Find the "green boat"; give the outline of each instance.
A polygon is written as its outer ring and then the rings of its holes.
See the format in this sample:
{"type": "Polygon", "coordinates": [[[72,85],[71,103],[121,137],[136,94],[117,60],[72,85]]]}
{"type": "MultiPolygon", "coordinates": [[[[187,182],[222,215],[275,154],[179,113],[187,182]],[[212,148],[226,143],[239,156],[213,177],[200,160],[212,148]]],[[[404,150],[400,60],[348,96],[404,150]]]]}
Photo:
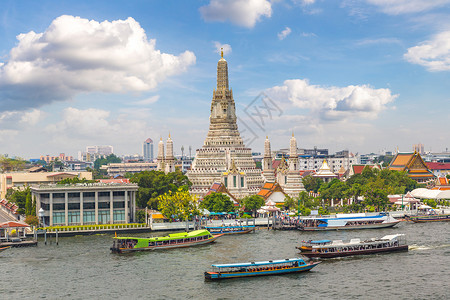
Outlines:
{"type": "Polygon", "coordinates": [[[207,230],[195,230],[197,231],[188,232],[174,233],[167,236],[146,238],[128,237],[114,237],[114,241],[113,246],[109,249],[114,253],[125,253],[129,252],[162,249],[168,249],[193,246],[206,244],[214,242],[219,237],[224,234],[213,235],[207,230]]]}

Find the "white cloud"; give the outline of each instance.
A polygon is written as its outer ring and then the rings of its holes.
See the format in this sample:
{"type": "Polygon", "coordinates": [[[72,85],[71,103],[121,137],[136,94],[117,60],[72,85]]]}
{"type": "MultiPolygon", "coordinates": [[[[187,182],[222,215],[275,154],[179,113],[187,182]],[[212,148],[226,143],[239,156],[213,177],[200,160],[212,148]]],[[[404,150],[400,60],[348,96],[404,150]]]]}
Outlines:
{"type": "Polygon", "coordinates": [[[223,44],[217,41],[214,41],[215,52],[219,53],[220,54],[223,49],[224,56],[225,55],[231,54],[232,50],[232,47],[228,44],[223,44]]]}
{"type": "Polygon", "coordinates": [[[42,33],[29,32],[18,36],[18,45],[11,50],[9,60],[0,67],[0,110],[17,110],[35,107],[58,100],[65,100],[83,92],[114,92],[147,91],[153,89],[168,76],[175,75],[186,71],[187,67],[195,63],[196,57],[192,52],[186,51],[177,56],[171,54],[163,53],[155,48],[156,42],[153,38],[149,40],[143,28],[132,17],[124,20],[98,22],[77,17],[64,15],[55,19],[47,29],[42,33]]]}
{"type": "Polygon", "coordinates": [[[450,31],[446,31],[435,35],[432,39],[424,42],[417,46],[412,47],[408,49],[407,53],[404,54],[404,58],[409,62],[421,65],[425,67],[430,71],[443,71],[450,70],[450,31]]]}
{"type": "Polygon", "coordinates": [[[146,99],[141,100],[133,102],[133,104],[141,106],[141,105],[144,106],[149,105],[155,103],[159,100],[160,96],[159,95],[155,95],[155,96],[150,97],[146,99]]]}
{"type": "Polygon", "coordinates": [[[291,33],[291,29],[288,27],[287,26],[284,30],[279,33],[278,32],[278,36],[279,40],[283,40],[284,39],[291,33]]]}
{"type": "Polygon", "coordinates": [[[266,0],[211,0],[208,5],[200,7],[200,12],[205,21],[213,21],[224,22],[228,20],[234,24],[240,26],[251,28],[264,16],[270,18],[272,13],[271,3],[266,0]]]}
{"type": "Polygon", "coordinates": [[[376,38],[374,39],[365,39],[357,41],[356,44],[358,46],[379,45],[380,44],[401,44],[401,42],[399,39],[395,38],[376,38]]]}
{"type": "Polygon", "coordinates": [[[384,13],[393,15],[409,13],[415,13],[430,10],[434,8],[440,7],[450,3],[450,0],[365,0],[369,3],[377,6],[381,8],[384,13]]]}
{"type": "Polygon", "coordinates": [[[309,110],[314,114],[324,120],[343,120],[347,118],[360,117],[373,119],[377,117],[378,113],[387,108],[387,104],[394,101],[397,95],[392,95],[390,89],[375,89],[367,85],[352,85],[345,87],[323,87],[315,85],[311,85],[308,80],[296,79],[291,80],[286,80],[282,86],[277,86],[270,88],[267,92],[270,97],[278,102],[287,99],[295,106],[299,108],[309,110]]]}
{"type": "Polygon", "coordinates": [[[43,118],[43,112],[37,109],[33,109],[29,111],[6,111],[0,114],[0,125],[3,129],[6,128],[12,128],[16,129],[18,128],[22,128],[35,125],[43,118]]]}

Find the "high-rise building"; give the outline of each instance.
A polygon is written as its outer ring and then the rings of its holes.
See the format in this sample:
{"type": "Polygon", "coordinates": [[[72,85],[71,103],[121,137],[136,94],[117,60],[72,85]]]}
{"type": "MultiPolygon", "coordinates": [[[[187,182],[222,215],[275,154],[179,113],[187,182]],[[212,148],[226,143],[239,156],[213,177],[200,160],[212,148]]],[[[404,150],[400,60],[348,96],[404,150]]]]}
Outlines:
{"type": "Polygon", "coordinates": [[[256,168],[256,165],[252,158],[252,152],[250,148],[246,148],[238,130],[236,120],[235,103],[233,97],[232,91],[229,87],[227,62],[223,57],[223,52],[218,63],[217,68],[217,89],[214,89],[212,98],[209,130],[202,148],[196,151],[196,155],[191,168],[187,173],[188,178],[192,182],[191,193],[201,196],[205,195],[214,183],[222,183],[234,197],[239,198],[252,194],[256,194],[263,184],[263,180],[261,170],[256,168]]]}
{"type": "Polygon", "coordinates": [[[145,140],[143,144],[143,155],[144,161],[152,161],[154,156],[153,155],[153,143],[152,139],[149,138],[145,140]]]}
{"type": "Polygon", "coordinates": [[[113,146],[109,145],[105,145],[103,146],[87,146],[86,148],[86,152],[90,154],[97,154],[107,156],[114,153],[113,148],[113,146]]]}

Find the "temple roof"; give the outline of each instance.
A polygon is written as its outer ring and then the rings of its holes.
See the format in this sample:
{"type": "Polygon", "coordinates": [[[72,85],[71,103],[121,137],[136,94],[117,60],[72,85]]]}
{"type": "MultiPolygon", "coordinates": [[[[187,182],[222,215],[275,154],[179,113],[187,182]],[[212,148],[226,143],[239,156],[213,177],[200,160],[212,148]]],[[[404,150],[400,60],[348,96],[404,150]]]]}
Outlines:
{"type": "Polygon", "coordinates": [[[403,171],[407,172],[409,177],[413,179],[427,179],[427,178],[431,179],[435,177],[429,169],[423,160],[418,152],[410,152],[408,153],[397,153],[395,157],[392,160],[388,168],[390,170],[403,171]]]}
{"type": "Polygon", "coordinates": [[[319,169],[317,173],[312,176],[316,177],[337,177],[339,176],[332,172],[326,160],[327,159],[324,159],[322,165],[319,169]]]}
{"type": "Polygon", "coordinates": [[[282,192],[285,196],[286,194],[281,186],[277,183],[272,183],[266,182],[258,193],[257,195],[262,197],[265,201],[266,200],[275,192],[282,192]]]}

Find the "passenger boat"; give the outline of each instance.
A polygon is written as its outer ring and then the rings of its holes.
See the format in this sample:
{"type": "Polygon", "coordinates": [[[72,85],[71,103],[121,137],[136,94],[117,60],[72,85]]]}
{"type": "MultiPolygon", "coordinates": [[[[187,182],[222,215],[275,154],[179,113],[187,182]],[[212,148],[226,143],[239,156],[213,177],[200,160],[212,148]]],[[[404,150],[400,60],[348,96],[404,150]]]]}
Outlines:
{"type": "Polygon", "coordinates": [[[248,226],[242,226],[236,225],[238,226],[219,226],[215,227],[205,226],[205,229],[209,231],[212,234],[242,234],[249,233],[255,230],[255,226],[254,225],[248,226]]]}
{"type": "Polygon", "coordinates": [[[4,247],[0,247],[0,252],[1,252],[10,248],[12,247],[10,246],[6,246],[4,247]]]}
{"type": "Polygon", "coordinates": [[[398,224],[400,221],[386,214],[382,213],[375,215],[367,215],[363,213],[361,214],[344,214],[327,217],[312,217],[300,219],[299,224],[299,229],[306,231],[340,230],[355,229],[374,229],[392,227],[398,224]]]}
{"type": "Polygon", "coordinates": [[[409,219],[414,222],[416,223],[429,222],[448,221],[450,221],[450,214],[442,214],[440,215],[433,215],[415,216],[410,216],[409,219]]]}
{"type": "Polygon", "coordinates": [[[352,239],[348,242],[344,242],[341,240],[328,241],[328,242],[316,244],[314,241],[302,242],[301,247],[295,247],[301,251],[301,254],[310,258],[329,258],[349,256],[373,254],[378,253],[400,251],[408,251],[408,246],[406,242],[404,234],[396,234],[394,235],[388,235],[381,238],[373,238],[368,240],[362,241],[359,239],[352,239]]]}
{"type": "Polygon", "coordinates": [[[114,237],[114,242],[110,250],[115,253],[124,253],[136,251],[140,251],[162,249],[167,249],[183,247],[187,247],[211,243],[224,234],[212,235],[208,230],[195,230],[197,231],[187,232],[175,233],[162,237],[141,238],[133,237],[114,237]]]}
{"type": "Polygon", "coordinates": [[[310,262],[306,263],[302,258],[291,258],[291,259],[255,262],[224,264],[212,264],[213,271],[204,273],[205,280],[217,280],[235,278],[260,276],[277,275],[302,272],[311,270],[314,267],[321,262],[310,262]]]}

